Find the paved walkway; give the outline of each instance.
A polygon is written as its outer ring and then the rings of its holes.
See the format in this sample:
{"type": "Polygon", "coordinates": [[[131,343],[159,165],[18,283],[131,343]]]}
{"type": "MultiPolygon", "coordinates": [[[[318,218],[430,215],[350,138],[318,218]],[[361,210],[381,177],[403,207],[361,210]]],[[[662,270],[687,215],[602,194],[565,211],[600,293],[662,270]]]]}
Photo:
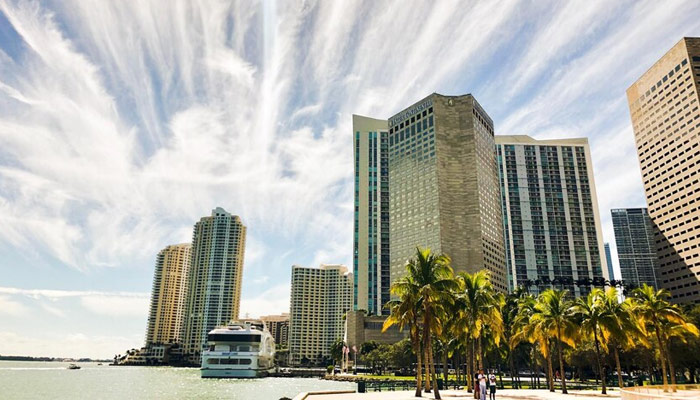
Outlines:
{"type": "MultiPolygon", "coordinates": [[[[616,390],[612,391],[608,390],[608,395],[603,395],[596,391],[569,391],[569,395],[563,395],[559,391],[552,393],[547,390],[534,390],[522,389],[518,390],[510,389],[498,390],[496,396],[496,400],[583,400],[606,399],[620,399],[620,392],[616,390]]],[[[311,394],[305,399],[309,400],[413,400],[417,399],[414,395],[416,391],[397,391],[393,392],[351,393],[317,395],[311,394]]],[[[448,390],[440,391],[442,399],[447,400],[473,400],[473,394],[465,391],[448,390]]],[[[428,394],[423,394],[423,399],[434,399],[433,393],[428,394]]]]}

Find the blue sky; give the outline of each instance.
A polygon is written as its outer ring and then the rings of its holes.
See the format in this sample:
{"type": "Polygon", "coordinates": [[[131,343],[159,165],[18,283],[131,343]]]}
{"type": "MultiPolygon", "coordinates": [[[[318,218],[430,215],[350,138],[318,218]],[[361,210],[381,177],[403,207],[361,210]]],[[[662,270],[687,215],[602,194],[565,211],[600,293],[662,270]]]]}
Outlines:
{"type": "Polygon", "coordinates": [[[430,93],[474,94],[495,122],[496,134],[526,134],[539,138],[589,137],[605,240],[614,243],[609,208],[645,206],[625,94],[626,88],[683,36],[700,36],[700,3],[693,1],[408,2],[338,1],[265,2],[75,1],[70,0],[33,2],[0,0],[0,354],[107,357],[143,343],[155,254],[166,245],[190,241],[193,223],[219,205],[242,218],[248,230],[241,312],[252,316],[285,311],[288,305],[291,264],[350,263],[352,244],[352,173],[351,114],[386,117],[430,93]]]}

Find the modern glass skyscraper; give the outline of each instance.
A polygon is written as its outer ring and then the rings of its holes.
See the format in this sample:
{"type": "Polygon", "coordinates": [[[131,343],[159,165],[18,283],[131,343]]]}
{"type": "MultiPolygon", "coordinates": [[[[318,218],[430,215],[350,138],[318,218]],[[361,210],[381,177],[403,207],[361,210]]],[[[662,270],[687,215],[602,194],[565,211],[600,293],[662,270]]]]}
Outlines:
{"type": "Polygon", "coordinates": [[[590,152],[587,139],[538,140],[524,135],[512,136],[496,136],[497,150],[499,161],[507,264],[510,288],[525,286],[537,293],[553,286],[566,289],[578,296],[588,294],[592,280],[602,286],[605,279],[609,279],[607,268],[603,268],[604,247],[590,152]]]}
{"type": "Polygon", "coordinates": [[[391,271],[391,282],[405,275],[405,262],[413,257],[418,246],[449,255],[456,272],[464,271],[473,272],[483,269],[490,271],[494,286],[503,291],[507,290],[503,243],[502,219],[493,127],[492,120],[472,95],[447,96],[434,93],[389,118],[389,180],[391,271]]]}
{"type": "Polygon", "coordinates": [[[209,217],[203,217],[195,224],[193,236],[191,269],[189,276],[187,306],[184,324],[183,339],[184,351],[191,363],[199,363],[201,352],[206,344],[208,332],[218,326],[224,325],[239,318],[241,286],[245,246],[246,228],[239,217],[226,212],[223,208],[217,207],[209,217]]]}
{"type": "Polygon", "coordinates": [[[383,309],[383,305],[390,299],[389,206],[388,133],[387,121],[353,115],[354,151],[354,242],[353,248],[354,310],[364,310],[371,314],[388,314],[388,310],[383,309]]]}
{"type": "Polygon", "coordinates": [[[190,269],[191,243],[180,244],[168,246],[158,253],[155,267],[146,339],[146,345],[181,342],[181,336],[187,296],[187,281],[190,269]]]}
{"type": "Polygon", "coordinates": [[[291,365],[300,365],[306,362],[318,365],[330,361],[330,347],[336,340],[344,338],[344,324],[343,317],[352,308],[353,284],[352,274],[344,265],[322,265],[318,268],[311,268],[294,265],[292,269],[289,333],[289,361],[291,365]]]}
{"type": "Polygon", "coordinates": [[[633,286],[638,287],[645,283],[656,288],[658,286],[655,273],[657,262],[654,227],[646,208],[631,208],[629,209],[615,209],[611,210],[617,249],[623,283],[628,287],[633,286]]]}
{"type": "Polygon", "coordinates": [[[673,303],[700,303],[700,147],[700,95],[700,38],[683,38],[660,59],[627,90],[627,94],[649,215],[657,229],[655,239],[658,262],[656,277],[660,286],[671,291],[673,303]]]}
{"type": "Polygon", "coordinates": [[[614,280],[615,278],[612,260],[611,252],[610,248],[610,244],[606,242],[605,244],[604,242],[605,256],[607,266],[608,274],[610,280],[614,280]]]}

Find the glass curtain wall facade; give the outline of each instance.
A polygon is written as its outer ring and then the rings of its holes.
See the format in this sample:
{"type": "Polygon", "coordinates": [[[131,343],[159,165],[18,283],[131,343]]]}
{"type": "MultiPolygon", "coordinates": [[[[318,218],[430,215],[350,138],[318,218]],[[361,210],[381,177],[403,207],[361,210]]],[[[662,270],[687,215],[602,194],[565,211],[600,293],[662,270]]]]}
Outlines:
{"type": "Polygon", "coordinates": [[[604,260],[604,251],[601,226],[589,148],[587,139],[539,140],[524,135],[520,136],[496,136],[500,175],[508,281],[511,290],[521,286],[527,288],[534,294],[552,287],[567,289],[577,296],[586,295],[593,284],[602,286],[609,276],[604,260]]]}
{"type": "Polygon", "coordinates": [[[658,288],[655,272],[658,263],[655,245],[654,227],[646,208],[632,208],[630,209],[615,209],[611,210],[613,224],[618,255],[623,283],[626,288],[638,287],[644,284],[658,288]]]}
{"type": "Polygon", "coordinates": [[[390,244],[388,147],[389,145],[387,121],[353,115],[354,149],[354,238],[353,242],[354,310],[363,310],[376,315],[388,314],[389,310],[382,308],[390,298],[390,244]]]}
{"type": "Polygon", "coordinates": [[[612,259],[610,247],[610,243],[606,243],[604,244],[606,263],[607,263],[608,275],[610,280],[614,280],[615,278],[612,259]]]}

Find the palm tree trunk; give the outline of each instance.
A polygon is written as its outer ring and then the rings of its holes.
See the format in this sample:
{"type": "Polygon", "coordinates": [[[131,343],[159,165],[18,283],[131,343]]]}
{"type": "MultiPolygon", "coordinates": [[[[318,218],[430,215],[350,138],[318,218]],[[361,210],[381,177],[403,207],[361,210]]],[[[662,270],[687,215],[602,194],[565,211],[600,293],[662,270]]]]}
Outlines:
{"type": "MultiPolygon", "coordinates": [[[[474,398],[479,399],[480,394],[478,386],[478,382],[475,382],[474,376],[476,375],[477,371],[476,348],[474,339],[471,339],[471,368],[472,370],[470,376],[471,381],[472,379],[472,384],[474,392],[474,398]]],[[[483,400],[485,399],[480,399],[483,400]]]]}
{"type": "MultiPolygon", "coordinates": [[[[478,353],[479,369],[482,370],[484,369],[483,355],[482,340],[482,334],[480,333],[478,340],[478,353]]],[[[483,334],[483,329],[482,332],[483,334]]]]}
{"type": "Polygon", "coordinates": [[[655,323],[655,332],[659,346],[659,353],[661,361],[662,369],[662,374],[663,374],[662,378],[664,389],[666,392],[668,385],[667,373],[666,366],[666,360],[664,348],[664,344],[661,338],[658,328],[655,323]]]}
{"type": "Polygon", "coordinates": [[[619,388],[623,388],[623,384],[621,367],[618,348],[617,344],[613,344],[614,353],[617,371],[619,388]]]}
{"type": "Polygon", "coordinates": [[[415,397],[421,397],[422,391],[422,353],[420,343],[420,338],[416,328],[416,333],[412,335],[412,339],[414,346],[414,351],[416,355],[417,359],[416,378],[416,388],[415,397]]]}
{"type": "Polygon", "coordinates": [[[594,328],[594,339],[596,351],[596,357],[600,376],[602,385],[602,390],[601,394],[607,394],[606,389],[605,375],[603,370],[601,361],[599,344],[597,330],[595,326],[594,328]]]}
{"type": "Polygon", "coordinates": [[[445,346],[443,346],[443,376],[445,384],[447,383],[448,379],[448,353],[447,349],[445,344],[445,346]]]}
{"type": "Polygon", "coordinates": [[[676,391],[675,387],[676,383],[675,368],[672,359],[670,349],[670,345],[667,345],[665,350],[667,361],[669,365],[669,371],[671,380],[672,390],[674,392],[676,391]]]}
{"type": "MultiPolygon", "coordinates": [[[[429,349],[430,359],[430,368],[432,371],[432,378],[434,395],[436,400],[440,400],[441,398],[439,391],[439,389],[437,383],[437,377],[434,359],[432,344],[431,342],[430,345],[429,349]]],[[[429,340],[432,342],[432,340],[429,336],[429,340]]]]}
{"type": "Polygon", "coordinates": [[[465,380],[468,393],[469,392],[471,392],[471,384],[472,384],[471,380],[470,361],[469,363],[470,357],[470,352],[469,341],[467,338],[467,342],[465,348],[465,380]]]}
{"type": "Polygon", "coordinates": [[[514,366],[513,353],[512,355],[513,351],[512,348],[509,352],[508,360],[511,378],[512,387],[515,388],[513,389],[518,388],[518,386],[516,374],[514,366]]]}
{"type": "Polygon", "coordinates": [[[549,340],[547,344],[548,348],[547,356],[548,370],[548,380],[549,390],[550,392],[554,392],[554,380],[553,382],[554,375],[551,357],[551,349],[549,345],[549,340]]]}
{"type": "Polygon", "coordinates": [[[568,392],[566,388],[566,380],[564,368],[564,364],[562,351],[561,330],[561,328],[557,325],[557,342],[558,356],[560,365],[560,369],[562,388],[562,394],[567,394],[568,392]]]}
{"type": "Polygon", "coordinates": [[[423,338],[423,349],[425,369],[426,374],[425,375],[425,392],[430,393],[432,389],[432,385],[430,371],[430,360],[428,346],[428,340],[429,336],[424,327],[423,338]]]}

